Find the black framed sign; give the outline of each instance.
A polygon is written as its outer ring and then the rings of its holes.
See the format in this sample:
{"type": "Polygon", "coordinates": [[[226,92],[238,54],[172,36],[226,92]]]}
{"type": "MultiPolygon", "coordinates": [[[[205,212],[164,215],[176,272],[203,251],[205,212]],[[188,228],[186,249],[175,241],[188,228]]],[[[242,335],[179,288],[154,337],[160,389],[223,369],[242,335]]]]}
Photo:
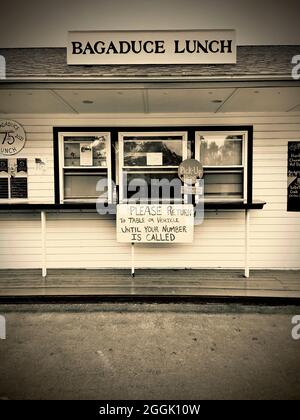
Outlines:
{"type": "Polygon", "coordinates": [[[8,173],[8,159],[0,159],[0,172],[4,172],[8,173]]]}
{"type": "Polygon", "coordinates": [[[287,203],[287,211],[300,211],[300,141],[293,141],[288,143],[288,182],[287,203]]]}

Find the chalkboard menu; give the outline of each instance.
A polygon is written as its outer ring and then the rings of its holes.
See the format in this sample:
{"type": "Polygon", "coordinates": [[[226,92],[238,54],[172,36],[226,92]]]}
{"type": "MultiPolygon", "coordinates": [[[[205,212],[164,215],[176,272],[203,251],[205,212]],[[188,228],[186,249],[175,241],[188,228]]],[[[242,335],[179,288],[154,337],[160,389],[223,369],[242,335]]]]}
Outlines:
{"type": "Polygon", "coordinates": [[[11,198],[27,198],[27,178],[24,177],[14,178],[12,176],[11,181],[11,198]]]}
{"type": "Polygon", "coordinates": [[[288,142],[288,186],[287,207],[287,211],[300,211],[300,141],[294,141],[292,142],[288,142]]]}
{"type": "Polygon", "coordinates": [[[8,199],[9,197],[9,191],[8,182],[8,178],[0,178],[0,199],[8,199]]]}

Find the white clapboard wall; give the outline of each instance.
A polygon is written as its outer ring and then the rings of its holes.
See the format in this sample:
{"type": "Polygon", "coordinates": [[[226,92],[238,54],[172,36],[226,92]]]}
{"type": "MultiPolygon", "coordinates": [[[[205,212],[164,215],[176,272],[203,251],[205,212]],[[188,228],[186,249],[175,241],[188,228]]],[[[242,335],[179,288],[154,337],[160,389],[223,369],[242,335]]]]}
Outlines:
{"type": "MultiPolygon", "coordinates": [[[[25,127],[28,140],[25,148],[17,157],[28,157],[29,197],[31,202],[54,202],[53,141],[53,126],[152,126],[201,125],[254,125],[254,199],[267,201],[264,210],[251,211],[250,268],[291,269],[300,268],[300,213],[286,211],[287,199],[287,144],[289,140],[300,140],[300,114],[292,113],[286,114],[228,114],[152,115],[80,115],[76,116],[56,115],[49,116],[17,115],[5,115],[5,118],[15,119],[25,127]],[[35,157],[45,160],[47,165],[44,174],[36,173],[35,157]]],[[[115,220],[111,217],[102,217],[90,212],[72,212],[64,213],[47,213],[47,267],[52,268],[118,268],[131,267],[131,245],[116,243],[115,220]]],[[[195,238],[193,244],[151,245],[135,245],[136,267],[169,268],[244,268],[244,213],[240,211],[206,212],[204,224],[195,227],[195,238]]],[[[41,268],[41,229],[39,212],[21,212],[19,213],[0,213],[0,268],[41,268]]]]}

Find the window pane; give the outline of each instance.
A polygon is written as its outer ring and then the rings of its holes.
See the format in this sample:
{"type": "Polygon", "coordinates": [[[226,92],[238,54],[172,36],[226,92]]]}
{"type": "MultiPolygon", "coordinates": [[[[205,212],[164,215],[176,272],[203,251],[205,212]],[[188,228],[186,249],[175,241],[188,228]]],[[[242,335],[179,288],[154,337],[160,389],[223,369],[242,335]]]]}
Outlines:
{"type": "Polygon", "coordinates": [[[238,165],[242,165],[242,153],[243,137],[242,135],[236,136],[216,135],[211,136],[201,136],[200,157],[201,163],[205,166],[219,166],[238,165]]]}
{"type": "Polygon", "coordinates": [[[164,199],[168,201],[176,200],[182,201],[181,187],[181,183],[176,172],[172,173],[151,173],[147,174],[139,173],[127,173],[127,188],[130,183],[130,191],[127,192],[127,198],[131,197],[137,193],[139,193],[139,197],[143,198],[141,199],[159,198],[161,202],[164,199]],[[147,189],[140,188],[141,184],[141,180],[147,182],[147,189]],[[154,190],[152,190],[152,197],[151,194],[151,181],[154,182],[154,190]],[[169,184],[172,180],[173,182],[169,189],[169,184]],[[163,183],[165,179],[167,181],[164,185],[163,183]]]}
{"type": "Polygon", "coordinates": [[[106,141],[104,137],[93,137],[95,136],[87,137],[81,137],[78,136],[74,137],[64,137],[64,166],[98,166],[105,167],[107,166],[106,157],[106,141]]]}
{"type": "Polygon", "coordinates": [[[241,198],[243,197],[243,176],[242,172],[232,173],[204,173],[204,198],[220,198],[224,197],[241,198]]]}
{"type": "Polygon", "coordinates": [[[178,166],[182,161],[182,136],[154,137],[146,136],[148,137],[128,137],[124,137],[124,166],[178,166]]]}
{"type": "Polygon", "coordinates": [[[65,175],[64,190],[64,195],[65,199],[95,199],[101,196],[103,198],[107,199],[107,192],[103,193],[96,191],[96,185],[99,180],[108,178],[104,175],[94,174],[81,174],[71,174],[65,175]]]}

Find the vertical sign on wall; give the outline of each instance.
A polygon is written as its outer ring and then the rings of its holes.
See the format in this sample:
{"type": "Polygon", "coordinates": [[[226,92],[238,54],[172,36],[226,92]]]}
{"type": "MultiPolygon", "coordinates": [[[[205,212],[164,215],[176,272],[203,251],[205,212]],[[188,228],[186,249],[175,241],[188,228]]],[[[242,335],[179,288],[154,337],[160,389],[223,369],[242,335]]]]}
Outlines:
{"type": "Polygon", "coordinates": [[[300,141],[294,141],[292,142],[288,142],[288,183],[287,204],[287,211],[300,211],[300,141]]]}

